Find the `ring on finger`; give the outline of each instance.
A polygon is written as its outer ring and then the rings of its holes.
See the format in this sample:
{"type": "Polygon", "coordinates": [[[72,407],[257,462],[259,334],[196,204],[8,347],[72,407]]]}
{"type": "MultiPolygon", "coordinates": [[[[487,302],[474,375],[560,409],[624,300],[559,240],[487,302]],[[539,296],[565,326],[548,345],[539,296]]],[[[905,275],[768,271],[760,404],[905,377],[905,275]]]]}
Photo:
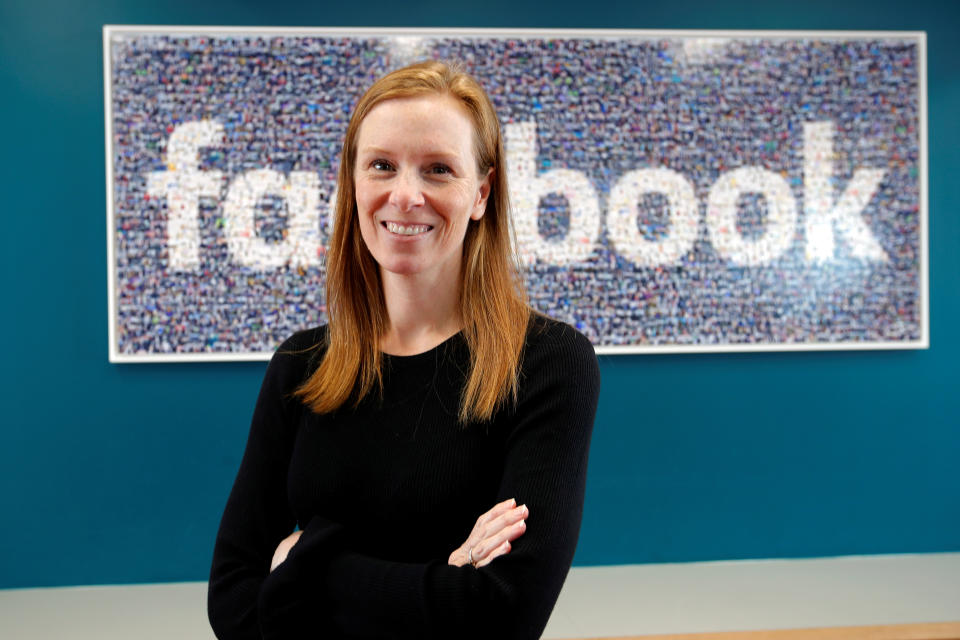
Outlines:
{"type": "Polygon", "coordinates": [[[476,568],[477,564],[473,557],[473,547],[471,547],[468,551],[468,559],[470,564],[476,568]]]}

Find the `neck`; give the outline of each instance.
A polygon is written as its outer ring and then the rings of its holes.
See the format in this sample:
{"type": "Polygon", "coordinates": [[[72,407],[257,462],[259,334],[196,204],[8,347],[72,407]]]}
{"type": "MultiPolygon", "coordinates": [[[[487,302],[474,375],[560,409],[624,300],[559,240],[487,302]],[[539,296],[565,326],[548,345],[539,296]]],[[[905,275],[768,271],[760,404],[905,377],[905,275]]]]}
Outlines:
{"type": "Polygon", "coordinates": [[[382,271],[381,276],[384,289],[384,296],[389,318],[389,327],[381,342],[381,350],[392,355],[413,355],[427,351],[445,341],[463,328],[459,310],[460,283],[456,273],[453,278],[430,278],[423,275],[404,276],[382,271]]]}

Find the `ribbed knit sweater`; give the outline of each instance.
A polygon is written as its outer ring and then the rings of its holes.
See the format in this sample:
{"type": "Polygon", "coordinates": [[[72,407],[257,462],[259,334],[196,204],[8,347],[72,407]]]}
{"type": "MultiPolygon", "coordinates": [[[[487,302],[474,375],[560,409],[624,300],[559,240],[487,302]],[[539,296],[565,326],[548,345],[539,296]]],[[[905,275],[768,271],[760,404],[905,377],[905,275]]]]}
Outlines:
{"type": "Polygon", "coordinates": [[[331,414],[316,414],[290,395],[316,367],[325,327],[298,333],[281,346],[269,364],[254,413],[246,449],[221,522],[215,545],[207,608],[214,631],[221,640],[265,638],[486,638],[540,638],[572,561],[580,527],[590,438],[599,388],[598,362],[588,339],[567,325],[538,316],[531,324],[522,358],[518,401],[498,411],[490,422],[460,426],[456,420],[470,354],[460,333],[422,355],[383,357],[383,394],[374,389],[357,407],[347,406],[331,414]],[[449,555],[465,541],[479,516],[509,497],[529,507],[526,532],[512,544],[512,551],[480,569],[447,565],[449,555]],[[304,531],[284,562],[269,572],[274,549],[297,525],[304,531]]]}

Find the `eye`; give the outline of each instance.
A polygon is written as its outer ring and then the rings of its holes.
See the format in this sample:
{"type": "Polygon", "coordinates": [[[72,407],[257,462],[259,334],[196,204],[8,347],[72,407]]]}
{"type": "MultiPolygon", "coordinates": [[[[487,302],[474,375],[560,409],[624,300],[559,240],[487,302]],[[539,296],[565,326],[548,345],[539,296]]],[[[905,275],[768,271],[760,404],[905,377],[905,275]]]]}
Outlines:
{"type": "Polygon", "coordinates": [[[436,164],[429,167],[428,173],[435,175],[446,175],[452,173],[452,169],[448,165],[442,164],[436,164]]]}
{"type": "Polygon", "coordinates": [[[377,171],[392,171],[394,168],[392,164],[385,160],[381,159],[378,159],[371,162],[370,167],[377,171]]]}

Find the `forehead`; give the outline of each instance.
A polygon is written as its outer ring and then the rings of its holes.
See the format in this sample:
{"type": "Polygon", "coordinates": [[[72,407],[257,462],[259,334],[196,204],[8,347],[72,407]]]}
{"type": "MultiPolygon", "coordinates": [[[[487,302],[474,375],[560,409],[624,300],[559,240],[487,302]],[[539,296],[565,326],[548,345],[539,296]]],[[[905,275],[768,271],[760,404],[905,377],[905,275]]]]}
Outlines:
{"type": "Polygon", "coordinates": [[[468,110],[458,99],[447,94],[432,93],[414,97],[389,99],[379,103],[370,110],[361,123],[357,135],[357,150],[363,153],[364,147],[402,146],[412,150],[431,147],[451,153],[473,155],[474,123],[468,110]]]}

